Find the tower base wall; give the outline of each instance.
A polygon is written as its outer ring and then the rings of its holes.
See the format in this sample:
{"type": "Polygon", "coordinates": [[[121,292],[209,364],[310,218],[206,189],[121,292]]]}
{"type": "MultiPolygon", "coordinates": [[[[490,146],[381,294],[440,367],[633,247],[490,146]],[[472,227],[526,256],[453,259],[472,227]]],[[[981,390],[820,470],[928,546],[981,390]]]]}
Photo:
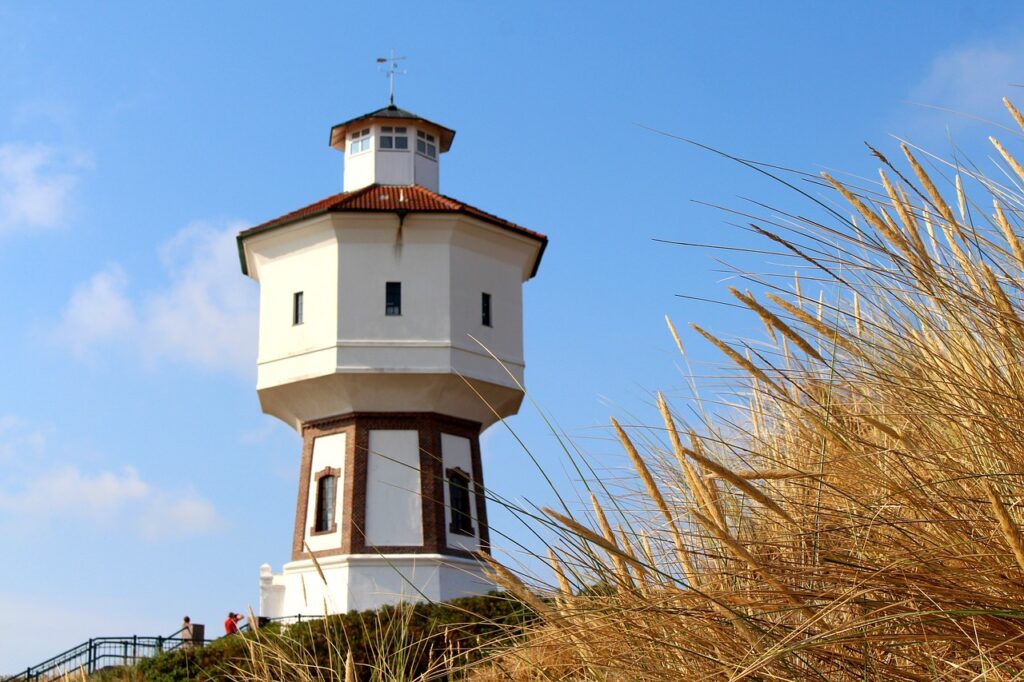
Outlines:
{"type": "Polygon", "coordinates": [[[437,554],[394,554],[390,555],[343,555],[327,556],[317,560],[323,579],[311,559],[303,559],[284,564],[281,574],[273,574],[270,565],[264,564],[260,570],[260,616],[272,618],[284,618],[298,616],[319,616],[372,609],[401,602],[446,601],[457,598],[485,594],[497,587],[484,576],[483,566],[476,560],[437,554]]]}

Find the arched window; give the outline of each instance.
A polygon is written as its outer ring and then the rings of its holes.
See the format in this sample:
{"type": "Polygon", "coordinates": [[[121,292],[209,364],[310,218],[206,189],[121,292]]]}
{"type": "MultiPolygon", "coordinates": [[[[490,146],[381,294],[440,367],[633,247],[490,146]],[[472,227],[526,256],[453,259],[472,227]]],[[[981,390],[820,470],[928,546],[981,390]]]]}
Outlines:
{"type": "Polygon", "coordinates": [[[335,506],[337,482],[337,476],[329,474],[319,478],[317,485],[316,510],[314,532],[330,532],[335,526],[335,506]]]}

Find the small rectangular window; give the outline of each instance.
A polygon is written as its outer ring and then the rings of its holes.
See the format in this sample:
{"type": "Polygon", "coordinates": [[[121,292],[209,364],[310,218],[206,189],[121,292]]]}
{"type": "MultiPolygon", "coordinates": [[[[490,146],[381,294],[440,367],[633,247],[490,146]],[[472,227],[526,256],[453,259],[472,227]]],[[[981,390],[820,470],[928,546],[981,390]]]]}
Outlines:
{"type": "Polygon", "coordinates": [[[350,154],[353,154],[369,150],[370,148],[370,129],[369,128],[355,132],[350,135],[350,154]]]}
{"type": "Polygon", "coordinates": [[[385,314],[388,316],[397,316],[401,315],[401,282],[386,282],[386,295],[385,314]]]}
{"type": "Polygon", "coordinates": [[[470,536],[475,536],[472,520],[471,501],[470,489],[471,480],[468,474],[458,468],[446,470],[448,480],[450,515],[451,521],[449,525],[449,533],[470,536]]]}
{"type": "Polygon", "coordinates": [[[436,158],[436,152],[435,137],[422,131],[417,131],[417,151],[422,154],[430,158],[436,158]]]}
{"type": "Polygon", "coordinates": [[[491,312],[491,295],[488,293],[482,293],[482,306],[481,310],[482,314],[482,324],[485,326],[492,327],[491,312]]]}
{"type": "Polygon", "coordinates": [[[395,149],[408,149],[408,144],[407,129],[404,127],[382,126],[379,141],[379,148],[388,150],[395,149]]]}
{"type": "Polygon", "coordinates": [[[303,322],[303,310],[304,296],[303,292],[296,292],[293,296],[293,325],[301,325],[303,322]]]}

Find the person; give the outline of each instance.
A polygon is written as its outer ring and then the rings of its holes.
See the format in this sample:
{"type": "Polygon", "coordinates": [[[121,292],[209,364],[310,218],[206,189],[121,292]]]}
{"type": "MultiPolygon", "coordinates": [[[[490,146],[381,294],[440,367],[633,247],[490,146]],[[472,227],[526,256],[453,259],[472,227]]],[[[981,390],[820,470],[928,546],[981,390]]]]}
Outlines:
{"type": "Polygon", "coordinates": [[[190,620],[190,617],[186,615],[183,619],[182,627],[180,633],[182,641],[182,649],[191,649],[193,645],[193,627],[190,620]]]}
{"type": "Polygon", "coordinates": [[[233,612],[229,612],[228,616],[224,623],[225,631],[225,635],[230,635],[238,632],[238,622],[244,619],[244,616],[233,612]]]}

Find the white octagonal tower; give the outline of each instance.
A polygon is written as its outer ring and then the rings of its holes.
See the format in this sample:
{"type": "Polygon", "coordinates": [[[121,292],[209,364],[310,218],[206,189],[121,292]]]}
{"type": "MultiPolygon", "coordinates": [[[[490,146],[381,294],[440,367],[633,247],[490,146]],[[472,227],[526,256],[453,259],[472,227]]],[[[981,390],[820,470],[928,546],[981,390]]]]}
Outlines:
{"type": "Polygon", "coordinates": [[[455,132],[393,105],[332,127],[329,144],[345,154],[344,191],[238,234],[242,271],[261,284],[257,390],[263,411],[285,421],[304,437],[291,559],[277,575],[266,565],[261,568],[260,613],[264,616],[318,615],[371,608],[403,600],[444,600],[490,591],[478,558],[489,550],[479,439],[482,430],[519,410],[523,377],[522,284],[535,274],[548,238],[439,193],[439,156],[450,148],[455,132]]]}

